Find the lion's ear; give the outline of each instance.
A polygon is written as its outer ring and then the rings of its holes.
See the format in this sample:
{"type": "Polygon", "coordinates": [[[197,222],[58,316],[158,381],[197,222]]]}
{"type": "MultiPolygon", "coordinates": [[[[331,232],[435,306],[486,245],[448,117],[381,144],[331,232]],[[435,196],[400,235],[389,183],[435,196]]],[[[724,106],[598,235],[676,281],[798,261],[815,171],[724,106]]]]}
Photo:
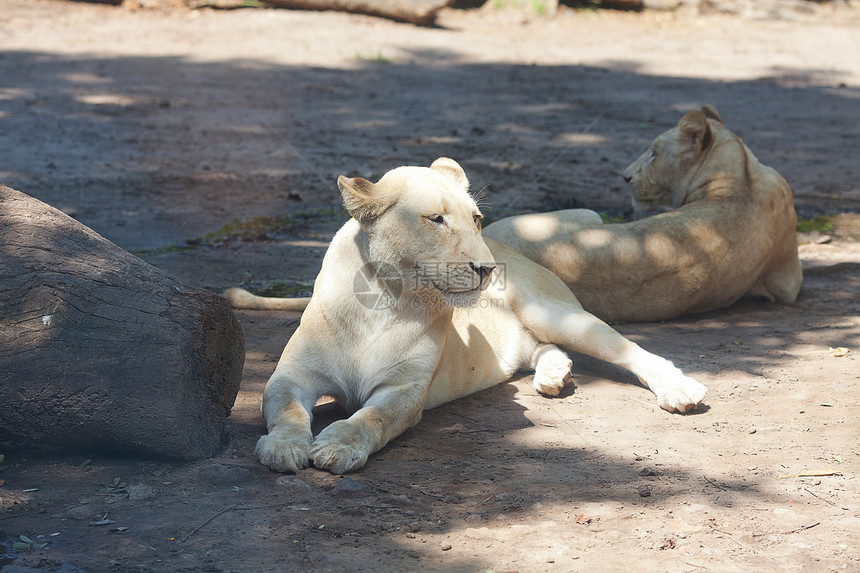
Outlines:
{"type": "Polygon", "coordinates": [[[704,105],[701,109],[701,111],[706,118],[714,120],[721,124],[725,124],[724,123],[716,107],[710,104],[704,105]]]}
{"type": "Polygon", "coordinates": [[[678,126],[679,132],[679,139],[684,149],[694,156],[698,155],[709,148],[713,139],[712,133],[706,117],[701,111],[691,111],[684,115],[679,122],[678,126]]]}
{"type": "Polygon", "coordinates": [[[440,157],[431,164],[430,168],[445,175],[450,178],[460,187],[465,191],[468,191],[469,187],[469,182],[464,170],[462,168],[455,160],[445,157],[440,157]]]}
{"type": "Polygon", "coordinates": [[[346,208],[352,216],[361,222],[369,222],[377,218],[387,208],[387,203],[380,197],[375,184],[361,177],[350,178],[340,175],[337,182],[346,208]]]}

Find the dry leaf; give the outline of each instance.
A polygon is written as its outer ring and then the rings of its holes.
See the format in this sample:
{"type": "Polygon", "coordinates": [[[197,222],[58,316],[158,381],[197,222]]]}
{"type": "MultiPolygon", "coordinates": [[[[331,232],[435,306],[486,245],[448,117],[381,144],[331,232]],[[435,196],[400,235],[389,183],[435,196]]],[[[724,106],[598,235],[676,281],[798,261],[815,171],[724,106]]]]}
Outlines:
{"type": "Polygon", "coordinates": [[[576,519],[576,523],[582,525],[586,525],[591,522],[591,518],[590,520],[585,513],[581,513],[577,515],[576,519]]]}
{"type": "Polygon", "coordinates": [[[850,350],[845,347],[840,347],[834,348],[830,347],[830,352],[833,357],[843,357],[849,354],[850,350]]]}

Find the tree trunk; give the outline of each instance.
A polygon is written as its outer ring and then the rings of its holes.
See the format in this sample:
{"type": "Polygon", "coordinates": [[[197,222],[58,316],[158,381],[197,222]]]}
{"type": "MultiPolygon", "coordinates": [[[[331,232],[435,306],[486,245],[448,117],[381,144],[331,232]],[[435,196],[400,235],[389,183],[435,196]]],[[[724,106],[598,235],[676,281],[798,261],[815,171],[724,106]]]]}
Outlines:
{"type": "Polygon", "coordinates": [[[222,429],[238,392],[244,360],[244,339],[241,327],[224,299],[165,273],[126,252],[63,213],[31,197],[0,184],[0,434],[2,438],[67,447],[120,451],[191,460],[212,454],[220,442],[222,429]]]}

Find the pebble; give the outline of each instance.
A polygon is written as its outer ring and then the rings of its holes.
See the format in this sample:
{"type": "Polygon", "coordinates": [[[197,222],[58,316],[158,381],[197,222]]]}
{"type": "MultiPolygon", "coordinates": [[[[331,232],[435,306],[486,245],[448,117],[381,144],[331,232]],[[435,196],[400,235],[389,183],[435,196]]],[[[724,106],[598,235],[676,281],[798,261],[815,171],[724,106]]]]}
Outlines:
{"type": "Polygon", "coordinates": [[[638,487],[638,492],[640,497],[647,497],[651,496],[651,490],[650,486],[646,485],[642,485],[638,487]]]}
{"type": "Polygon", "coordinates": [[[387,495],[380,498],[380,502],[384,504],[398,506],[410,506],[415,503],[408,497],[404,495],[395,495],[387,495]]]}
{"type": "Polygon", "coordinates": [[[216,485],[234,485],[245,482],[250,478],[251,472],[245,468],[220,464],[215,463],[198,468],[198,480],[201,484],[216,485]]]}
{"type": "Polygon", "coordinates": [[[80,505],[82,506],[77,506],[70,509],[66,512],[67,516],[75,520],[81,521],[93,519],[98,512],[96,509],[88,505],[80,505]]]}
{"type": "Polygon", "coordinates": [[[155,494],[153,488],[144,484],[135,484],[127,488],[128,498],[131,501],[136,501],[145,500],[154,497],[155,494]]]}
{"type": "Polygon", "coordinates": [[[367,489],[367,486],[361,482],[345,475],[333,488],[332,493],[341,495],[362,492],[367,489]]]}
{"type": "Polygon", "coordinates": [[[277,478],[276,485],[298,493],[310,492],[312,489],[311,485],[296,476],[289,475],[287,476],[282,476],[277,478]]]}

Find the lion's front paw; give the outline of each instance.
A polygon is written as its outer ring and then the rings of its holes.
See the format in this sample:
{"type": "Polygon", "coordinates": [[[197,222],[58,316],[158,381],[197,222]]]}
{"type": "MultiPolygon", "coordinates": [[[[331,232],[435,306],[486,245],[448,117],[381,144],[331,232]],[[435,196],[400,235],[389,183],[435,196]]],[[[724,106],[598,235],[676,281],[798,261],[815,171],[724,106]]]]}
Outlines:
{"type": "Polygon", "coordinates": [[[707,392],[707,388],[696,380],[690,377],[679,375],[677,378],[667,381],[654,391],[657,398],[658,405],[662,408],[670,412],[686,412],[694,410],[703,400],[707,392]]]}
{"type": "Polygon", "coordinates": [[[564,359],[556,361],[550,364],[540,364],[533,378],[533,385],[538,392],[544,395],[551,396],[558,396],[563,388],[572,380],[573,375],[571,370],[572,366],[572,361],[565,356],[564,359]]]}
{"type": "Polygon", "coordinates": [[[275,471],[289,473],[293,473],[309,465],[308,452],[312,438],[309,431],[307,435],[284,437],[277,434],[264,435],[258,441],[255,452],[260,462],[275,471]]]}
{"type": "Polygon", "coordinates": [[[365,465],[371,450],[363,438],[361,428],[345,420],[341,420],[330,425],[317,436],[310,448],[309,455],[315,467],[327,470],[334,474],[343,474],[357,469],[365,465]]]}

